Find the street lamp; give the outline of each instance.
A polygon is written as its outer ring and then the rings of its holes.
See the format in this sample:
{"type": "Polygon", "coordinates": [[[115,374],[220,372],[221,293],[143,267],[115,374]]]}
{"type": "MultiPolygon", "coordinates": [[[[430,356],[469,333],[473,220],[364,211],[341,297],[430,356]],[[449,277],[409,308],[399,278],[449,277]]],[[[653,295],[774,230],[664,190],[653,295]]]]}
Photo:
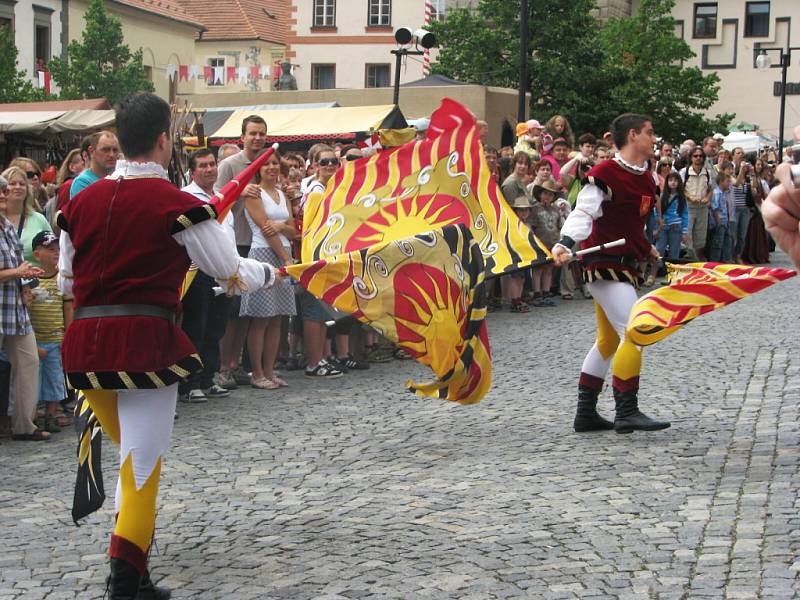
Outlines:
{"type": "Polygon", "coordinates": [[[785,48],[768,48],[754,49],[755,63],[756,67],[760,70],[766,70],[772,68],[782,68],[781,83],[780,108],[778,161],[783,162],[783,153],[785,116],[787,70],[791,63],[791,54],[793,50],[800,50],[800,47],[789,47],[785,48]],[[773,65],[769,52],[779,52],[779,64],[773,65]]]}
{"type": "Polygon", "coordinates": [[[407,27],[400,27],[394,34],[395,40],[401,47],[390,51],[396,56],[394,87],[393,102],[397,107],[399,100],[400,73],[402,58],[411,55],[418,56],[424,54],[426,50],[436,46],[436,39],[434,34],[424,29],[420,28],[414,31],[407,27]],[[413,40],[414,45],[413,49],[409,47],[413,40]]]}

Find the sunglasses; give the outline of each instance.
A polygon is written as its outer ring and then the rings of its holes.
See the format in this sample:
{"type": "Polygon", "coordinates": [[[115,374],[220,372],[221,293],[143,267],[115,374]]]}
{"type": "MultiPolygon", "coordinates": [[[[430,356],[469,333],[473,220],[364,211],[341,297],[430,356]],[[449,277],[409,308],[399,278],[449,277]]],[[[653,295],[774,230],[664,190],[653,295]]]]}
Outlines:
{"type": "Polygon", "coordinates": [[[697,155],[692,155],[692,158],[702,158],[706,157],[702,154],[695,154],[697,155]]]}
{"type": "Polygon", "coordinates": [[[327,158],[325,159],[321,159],[318,161],[318,165],[323,167],[328,166],[338,166],[340,161],[336,158],[332,158],[328,159],[327,158]]]}
{"type": "Polygon", "coordinates": [[[40,177],[40,173],[39,173],[35,171],[27,171],[26,174],[27,178],[30,179],[36,178],[40,177]]]}
{"type": "Polygon", "coordinates": [[[348,161],[354,161],[359,159],[363,157],[362,156],[353,154],[349,154],[345,156],[345,159],[348,161]]]}

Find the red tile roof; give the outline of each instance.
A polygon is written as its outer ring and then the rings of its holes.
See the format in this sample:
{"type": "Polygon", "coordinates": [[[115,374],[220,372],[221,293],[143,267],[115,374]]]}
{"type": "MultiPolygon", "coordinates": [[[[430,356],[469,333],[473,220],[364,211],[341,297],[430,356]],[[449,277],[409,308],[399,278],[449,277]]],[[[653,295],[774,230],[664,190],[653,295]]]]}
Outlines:
{"type": "Polygon", "coordinates": [[[260,40],[285,45],[287,33],[289,29],[290,3],[286,0],[179,0],[190,15],[203,23],[207,29],[198,38],[205,40],[260,40]]]}
{"type": "Polygon", "coordinates": [[[193,26],[199,29],[203,29],[204,25],[202,21],[196,18],[177,0],[113,0],[115,3],[127,6],[174,20],[193,26]]]}

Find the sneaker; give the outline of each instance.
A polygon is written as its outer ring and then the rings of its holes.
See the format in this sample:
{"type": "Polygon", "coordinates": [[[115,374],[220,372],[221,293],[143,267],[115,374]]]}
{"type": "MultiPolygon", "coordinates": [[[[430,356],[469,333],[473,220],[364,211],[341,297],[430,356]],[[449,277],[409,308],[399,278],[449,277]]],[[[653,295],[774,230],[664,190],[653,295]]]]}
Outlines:
{"type": "Polygon", "coordinates": [[[205,393],[200,389],[194,389],[189,391],[186,397],[186,403],[203,403],[208,402],[205,393]]]}
{"type": "Polygon", "coordinates": [[[326,361],[336,369],[346,374],[348,372],[348,368],[344,362],[340,359],[335,356],[331,355],[325,359],[326,361]]]}
{"type": "Polygon", "coordinates": [[[305,375],[309,377],[338,378],[344,375],[342,372],[330,364],[323,358],[313,369],[307,367],[305,370],[305,375]]]}
{"type": "Polygon", "coordinates": [[[393,358],[390,352],[383,351],[377,344],[366,347],[366,352],[367,360],[371,363],[383,363],[390,362],[393,358]]]}
{"type": "Polygon", "coordinates": [[[226,370],[227,371],[220,371],[215,377],[216,385],[228,390],[234,390],[238,388],[238,385],[231,372],[226,370]]]}
{"type": "Polygon", "coordinates": [[[232,372],[232,376],[237,384],[241,385],[245,385],[250,383],[251,379],[251,374],[247,372],[240,366],[232,372]]]}
{"type": "Polygon", "coordinates": [[[206,398],[218,398],[227,397],[230,395],[230,391],[216,384],[202,391],[206,398]]]}
{"type": "Polygon", "coordinates": [[[361,361],[357,359],[350,353],[344,357],[338,357],[337,360],[338,363],[343,365],[349,370],[366,370],[370,368],[369,362],[365,361],[361,361]]]}
{"type": "Polygon", "coordinates": [[[287,371],[293,371],[302,369],[302,364],[300,356],[296,354],[290,354],[286,361],[285,367],[287,371]]]}

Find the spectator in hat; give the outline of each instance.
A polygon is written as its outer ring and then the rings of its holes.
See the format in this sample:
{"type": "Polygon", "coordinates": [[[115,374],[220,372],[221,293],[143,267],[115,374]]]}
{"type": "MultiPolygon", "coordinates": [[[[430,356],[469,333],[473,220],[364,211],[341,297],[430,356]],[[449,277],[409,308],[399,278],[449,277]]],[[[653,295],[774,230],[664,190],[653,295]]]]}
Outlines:
{"type": "MultiPolygon", "coordinates": [[[[538,201],[531,210],[530,222],[532,231],[542,242],[547,247],[553,247],[560,238],[560,213],[554,202],[559,190],[558,186],[552,181],[546,181],[539,185],[533,187],[534,198],[538,201]]],[[[554,302],[550,299],[554,266],[552,262],[542,264],[532,267],[533,306],[554,306],[554,302]]]]}
{"type": "Polygon", "coordinates": [[[58,414],[60,403],[67,395],[64,378],[61,354],[61,347],[66,329],[72,321],[72,298],[64,295],[57,285],[56,277],[58,273],[59,247],[59,240],[51,231],[40,231],[33,239],[31,244],[33,254],[41,265],[43,273],[38,278],[39,283],[32,291],[29,312],[38,350],[39,362],[39,401],[44,403],[45,411],[42,428],[49,433],[59,432],[58,414]]]}
{"type": "Polygon", "coordinates": [[[517,134],[518,138],[514,149],[515,153],[520,152],[524,152],[530,156],[533,161],[538,160],[541,152],[542,133],[543,128],[537,119],[532,119],[524,123],[517,124],[517,134]]]}
{"type": "MultiPolygon", "coordinates": [[[[525,277],[525,270],[520,270],[503,277],[505,297],[510,300],[510,311],[516,313],[526,313],[530,311],[530,308],[523,299],[523,292],[525,277]]],[[[532,206],[530,201],[527,195],[521,194],[512,201],[511,206],[518,218],[522,221],[527,223],[529,219],[532,206]]]]}

